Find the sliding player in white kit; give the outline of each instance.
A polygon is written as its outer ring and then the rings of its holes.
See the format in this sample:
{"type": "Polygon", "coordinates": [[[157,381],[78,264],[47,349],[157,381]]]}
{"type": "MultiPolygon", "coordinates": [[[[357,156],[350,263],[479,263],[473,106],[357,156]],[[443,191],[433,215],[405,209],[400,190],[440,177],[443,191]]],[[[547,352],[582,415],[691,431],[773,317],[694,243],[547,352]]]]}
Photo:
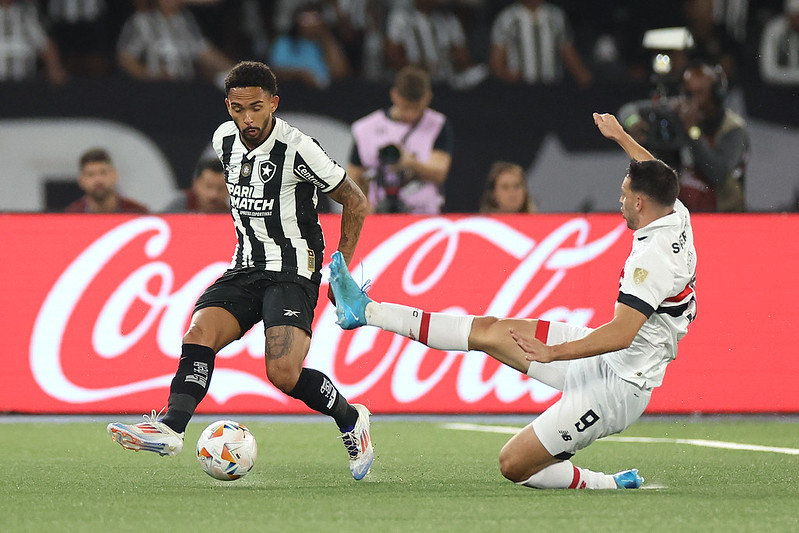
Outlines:
{"type": "Polygon", "coordinates": [[[330,281],[336,299],[338,323],[344,330],[369,325],[399,334],[441,350],[479,350],[533,378],[562,391],[562,398],[508,441],[499,454],[500,470],[508,480],[533,488],[583,488],[596,489],[639,488],[644,481],[635,468],[610,475],[575,466],[569,458],[596,440],[622,431],[639,418],[647,406],[652,390],[662,383],[667,364],[676,357],[677,345],[695,316],[696,304],[694,291],[696,256],[688,210],[676,199],[679,189],[675,171],[653,156],[626,133],[612,114],[594,114],[593,118],[602,135],[617,142],[632,159],[621,186],[621,212],[633,234],[632,250],[624,266],[613,319],[595,329],[539,320],[429,313],[407,306],[372,301],[352,279],[341,256],[334,253],[330,281]]]}

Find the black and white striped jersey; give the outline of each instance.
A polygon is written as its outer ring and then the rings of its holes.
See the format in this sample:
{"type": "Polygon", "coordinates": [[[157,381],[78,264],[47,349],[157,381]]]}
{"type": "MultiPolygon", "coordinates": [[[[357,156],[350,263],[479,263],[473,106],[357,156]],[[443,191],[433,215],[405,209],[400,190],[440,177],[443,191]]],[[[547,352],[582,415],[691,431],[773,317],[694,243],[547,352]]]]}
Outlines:
{"type": "Polygon", "coordinates": [[[124,23],[117,45],[117,51],[125,53],[142,61],[150,74],[157,75],[165,73],[171,78],[188,80],[196,77],[195,63],[199,57],[209,49],[210,43],[203,35],[200,27],[191,12],[185,9],[166,17],[157,9],[136,12],[124,23]]]}
{"type": "Polygon", "coordinates": [[[7,81],[21,81],[35,78],[38,53],[47,45],[48,38],[40,21],[35,4],[18,2],[0,8],[0,82],[7,81]]]}
{"type": "Polygon", "coordinates": [[[507,63],[510,71],[519,74],[525,83],[553,83],[561,81],[563,77],[561,50],[565,45],[573,41],[572,31],[564,12],[560,7],[546,3],[541,5],[533,12],[520,3],[514,3],[501,11],[493,23],[491,33],[491,44],[505,49],[507,56],[507,63]]]}
{"type": "Polygon", "coordinates": [[[320,271],[323,258],[324,240],[317,212],[317,189],[329,194],[345,179],[345,170],[327,155],[316,140],[274,116],[274,127],[265,141],[253,150],[249,150],[240,139],[237,127],[233,121],[224,122],[213,134],[213,146],[224,167],[237,241],[230,268],[254,268],[295,274],[317,281],[321,279],[320,271]]]}
{"type": "Polygon", "coordinates": [[[433,81],[443,81],[449,79],[455,71],[451,58],[453,48],[466,45],[466,36],[459,19],[451,12],[439,9],[427,15],[416,9],[409,9],[399,6],[390,11],[386,24],[388,41],[402,45],[409,63],[421,65],[427,68],[433,81]]]}

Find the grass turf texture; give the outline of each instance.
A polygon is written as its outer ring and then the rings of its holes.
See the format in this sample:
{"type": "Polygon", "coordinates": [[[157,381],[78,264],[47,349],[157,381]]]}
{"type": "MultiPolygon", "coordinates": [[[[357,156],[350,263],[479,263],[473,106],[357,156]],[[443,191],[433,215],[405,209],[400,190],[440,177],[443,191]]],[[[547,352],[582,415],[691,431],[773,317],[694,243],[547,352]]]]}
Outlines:
{"type": "MultiPolygon", "coordinates": [[[[350,477],[345,451],[331,422],[250,421],[241,417],[258,439],[259,457],[254,471],[236,482],[217,481],[204,474],[194,456],[195,441],[209,420],[196,420],[188,427],[185,451],[175,458],[122,450],[105,432],[105,422],[0,422],[0,530],[7,532],[126,532],[275,531],[287,532],[370,531],[389,532],[621,531],[799,531],[799,455],[716,449],[669,443],[598,442],[575,456],[576,464],[609,473],[636,466],[652,488],[634,491],[542,491],[518,487],[500,477],[496,455],[510,435],[450,430],[438,422],[386,421],[373,417],[372,431],[377,457],[368,478],[358,483],[350,477]]],[[[646,419],[629,428],[622,436],[719,440],[778,447],[796,447],[799,442],[799,425],[778,419],[664,420],[646,419]]]]}

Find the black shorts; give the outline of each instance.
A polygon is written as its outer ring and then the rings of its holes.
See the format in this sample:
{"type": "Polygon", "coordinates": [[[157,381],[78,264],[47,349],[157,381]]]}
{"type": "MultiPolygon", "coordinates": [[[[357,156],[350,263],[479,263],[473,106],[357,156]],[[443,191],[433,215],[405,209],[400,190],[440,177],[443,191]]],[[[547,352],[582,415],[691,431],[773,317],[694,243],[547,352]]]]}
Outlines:
{"type": "Polygon", "coordinates": [[[263,320],[265,330],[271,326],[288,325],[302,329],[311,334],[313,315],[319,295],[319,283],[297,275],[256,269],[241,269],[227,271],[202,293],[195,304],[194,313],[203,308],[214,307],[225,308],[239,321],[242,336],[257,323],[263,320]]]}

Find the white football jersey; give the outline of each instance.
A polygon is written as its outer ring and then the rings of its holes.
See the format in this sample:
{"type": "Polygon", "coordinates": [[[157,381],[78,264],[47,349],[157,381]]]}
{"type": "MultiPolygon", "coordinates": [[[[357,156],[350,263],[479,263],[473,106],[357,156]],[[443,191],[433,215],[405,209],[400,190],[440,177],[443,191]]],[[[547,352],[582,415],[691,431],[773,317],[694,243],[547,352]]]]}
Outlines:
{"type": "Polygon", "coordinates": [[[658,386],[662,383],[667,364],[676,357],[677,343],[686,333],[689,324],[696,317],[696,304],[695,283],[696,256],[689,212],[678,199],[673,213],[658,219],[634,232],[632,250],[625,263],[620,283],[618,302],[636,309],[648,317],[629,348],[604,355],[609,365],[620,377],[648,389],[658,386]]]}
{"type": "Polygon", "coordinates": [[[316,210],[318,189],[326,193],[333,191],[345,178],[345,170],[328,156],[315,140],[279,118],[274,117],[274,127],[265,141],[253,150],[249,150],[241,141],[238,129],[233,121],[224,122],[213,134],[213,146],[223,165],[237,238],[237,242],[230,268],[254,268],[296,274],[317,281],[321,279],[320,271],[323,259],[324,241],[316,210]]]}

